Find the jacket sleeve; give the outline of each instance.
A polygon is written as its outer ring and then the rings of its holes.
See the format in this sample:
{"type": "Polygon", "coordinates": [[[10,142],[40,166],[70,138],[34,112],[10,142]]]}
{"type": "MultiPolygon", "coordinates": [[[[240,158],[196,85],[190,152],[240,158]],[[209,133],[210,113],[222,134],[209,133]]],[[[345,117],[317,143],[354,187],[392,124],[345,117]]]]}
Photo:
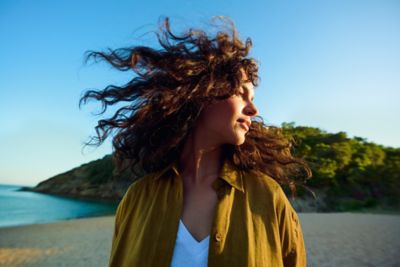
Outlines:
{"type": "Polygon", "coordinates": [[[306,250],[301,227],[300,221],[298,215],[292,206],[281,187],[282,186],[278,186],[277,198],[276,202],[277,214],[279,225],[279,235],[281,239],[281,243],[283,262],[285,267],[306,267],[306,250]]]}

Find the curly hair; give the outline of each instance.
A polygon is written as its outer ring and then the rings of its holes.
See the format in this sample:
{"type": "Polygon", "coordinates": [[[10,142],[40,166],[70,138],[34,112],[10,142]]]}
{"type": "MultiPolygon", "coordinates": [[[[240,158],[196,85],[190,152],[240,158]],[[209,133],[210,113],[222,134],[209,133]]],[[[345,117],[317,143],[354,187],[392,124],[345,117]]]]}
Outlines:
{"type": "MultiPolygon", "coordinates": [[[[248,37],[245,42],[240,40],[232,20],[218,15],[222,22],[228,22],[228,30],[222,31],[211,37],[202,30],[190,28],[181,35],[172,34],[168,16],[160,24],[160,31],[155,33],[162,48],[158,50],[145,46],[135,46],[126,48],[110,49],[106,52],[87,51],[85,63],[92,59],[104,60],[120,71],[132,71],[137,75],[123,86],[110,85],[100,91],[88,90],[79,101],[79,106],[91,98],[101,101],[103,109],[100,114],[104,113],[108,106],[123,102],[130,103],[117,110],[111,118],[100,120],[95,128],[97,135],[84,145],[101,145],[113,130],[117,132],[112,140],[114,160],[119,174],[128,168],[135,174],[137,166],[148,173],[159,171],[179,158],[186,139],[193,128],[201,112],[207,105],[239,93],[242,83],[251,82],[255,87],[259,84],[257,60],[247,57],[253,42],[248,37]],[[243,80],[242,71],[247,75],[247,80],[243,80]]],[[[266,125],[261,116],[254,116],[244,144],[238,146],[229,144],[223,145],[223,154],[241,171],[253,171],[267,174],[281,184],[289,185],[293,196],[296,192],[296,185],[302,183],[290,177],[302,174],[309,178],[313,175],[306,162],[292,156],[293,140],[284,135],[281,128],[266,125]]]]}

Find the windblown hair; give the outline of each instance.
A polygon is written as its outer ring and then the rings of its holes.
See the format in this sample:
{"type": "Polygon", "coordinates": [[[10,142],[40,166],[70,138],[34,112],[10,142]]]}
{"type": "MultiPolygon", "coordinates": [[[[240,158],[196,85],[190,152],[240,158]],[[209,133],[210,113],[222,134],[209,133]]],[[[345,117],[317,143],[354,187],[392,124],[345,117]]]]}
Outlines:
{"type": "MultiPolygon", "coordinates": [[[[233,22],[225,17],[216,17],[229,23],[228,30],[220,31],[213,37],[208,36],[205,31],[191,28],[180,35],[172,34],[169,19],[165,18],[160,25],[160,31],[155,33],[162,48],[158,50],[145,46],[135,46],[127,48],[110,49],[106,52],[87,51],[86,62],[92,59],[104,60],[120,71],[133,71],[137,75],[123,86],[110,85],[100,91],[88,90],[80,100],[79,106],[91,98],[101,101],[103,108],[101,114],[105,112],[108,106],[123,102],[130,103],[117,110],[111,118],[99,120],[96,129],[97,137],[93,137],[86,145],[93,145],[92,140],[96,146],[101,145],[113,130],[117,132],[112,140],[114,160],[119,174],[128,168],[136,174],[137,165],[146,173],[159,171],[179,158],[186,139],[193,128],[201,112],[207,105],[239,93],[241,85],[246,82],[251,82],[255,87],[259,84],[258,65],[255,59],[247,57],[252,44],[250,37],[243,43],[239,38],[233,22]],[[244,80],[241,70],[245,72],[248,79],[244,80]]],[[[296,185],[300,182],[290,178],[302,174],[311,177],[311,171],[304,160],[293,157],[291,153],[293,140],[284,136],[281,128],[266,125],[260,116],[255,116],[243,145],[237,146],[229,144],[222,145],[224,154],[240,171],[252,171],[265,173],[281,184],[289,185],[293,196],[296,192],[296,185]]]]}

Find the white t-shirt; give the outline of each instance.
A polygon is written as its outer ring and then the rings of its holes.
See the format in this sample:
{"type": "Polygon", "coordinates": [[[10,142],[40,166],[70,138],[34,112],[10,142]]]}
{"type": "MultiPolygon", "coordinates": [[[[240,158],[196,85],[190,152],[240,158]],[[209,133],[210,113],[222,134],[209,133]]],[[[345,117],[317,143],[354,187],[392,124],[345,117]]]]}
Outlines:
{"type": "Polygon", "coordinates": [[[172,259],[171,263],[171,267],[188,267],[186,266],[195,267],[206,267],[208,263],[208,256],[209,240],[210,236],[208,236],[199,242],[195,239],[187,229],[182,220],[179,221],[179,226],[172,259]]]}

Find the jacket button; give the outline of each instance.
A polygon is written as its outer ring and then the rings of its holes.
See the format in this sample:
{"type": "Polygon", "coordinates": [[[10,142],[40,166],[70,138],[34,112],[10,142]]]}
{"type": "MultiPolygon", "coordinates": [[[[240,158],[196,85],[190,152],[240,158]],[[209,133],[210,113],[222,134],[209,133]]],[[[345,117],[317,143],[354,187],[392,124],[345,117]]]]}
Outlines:
{"type": "Polygon", "coordinates": [[[296,224],[298,222],[296,217],[295,213],[292,212],[292,217],[296,224]]]}
{"type": "Polygon", "coordinates": [[[215,235],[215,239],[218,243],[219,242],[222,240],[222,235],[220,233],[216,233],[215,235]]]}

